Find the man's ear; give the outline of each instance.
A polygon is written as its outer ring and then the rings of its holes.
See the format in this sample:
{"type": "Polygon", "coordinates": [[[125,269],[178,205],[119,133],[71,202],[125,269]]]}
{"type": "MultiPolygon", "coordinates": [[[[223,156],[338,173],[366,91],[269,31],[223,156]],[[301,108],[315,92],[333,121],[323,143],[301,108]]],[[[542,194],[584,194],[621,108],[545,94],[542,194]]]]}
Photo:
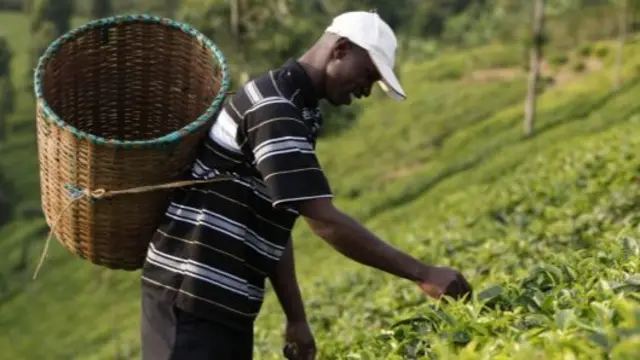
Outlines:
{"type": "Polygon", "coordinates": [[[333,44],[332,49],[332,58],[335,59],[340,59],[344,58],[347,54],[351,46],[350,42],[345,38],[340,38],[333,44]]]}

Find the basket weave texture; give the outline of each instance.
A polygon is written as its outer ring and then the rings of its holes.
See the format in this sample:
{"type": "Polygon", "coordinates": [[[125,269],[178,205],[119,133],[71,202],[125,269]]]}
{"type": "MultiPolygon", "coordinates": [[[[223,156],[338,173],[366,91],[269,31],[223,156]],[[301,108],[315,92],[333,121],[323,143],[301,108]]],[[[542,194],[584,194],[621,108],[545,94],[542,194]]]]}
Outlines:
{"type": "Polygon", "coordinates": [[[47,222],[59,242],[72,253],[95,264],[113,269],[136,270],[142,266],[149,241],[168,202],[168,190],[157,190],[99,198],[87,196],[97,189],[109,191],[163,184],[174,180],[192,165],[200,141],[221,107],[230,84],[229,71],[223,54],[212,42],[192,27],[164,18],[146,15],[127,15],[94,20],[67,33],[51,44],[40,59],[33,78],[37,104],[37,136],[40,171],[42,208],[47,222]]]}

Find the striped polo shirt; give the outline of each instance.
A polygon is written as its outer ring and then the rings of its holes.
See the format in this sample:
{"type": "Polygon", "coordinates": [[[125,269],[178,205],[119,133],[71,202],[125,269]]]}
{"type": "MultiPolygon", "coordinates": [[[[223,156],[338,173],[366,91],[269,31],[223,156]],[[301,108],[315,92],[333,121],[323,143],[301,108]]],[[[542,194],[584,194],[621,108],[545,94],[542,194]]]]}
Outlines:
{"type": "Polygon", "coordinates": [[[150,243],[142,273],[143,285],[186,311],[240,328],[251,329],[263,302],[266,277],[273,272],[286,246],[290,246],[291,231],[298,216],[297,204],[303,200],[333,196],[315,153],[316,138],[322,125],[322,117],[310,78],[295,60],[290,59],[284,65],[248,82],[240,91],[228,98],[202,144],[196,159],[185,179],[211,179],[222,174],[232,175],[232,179],[178,189],[174,191],[169,205],[150,243]]]}

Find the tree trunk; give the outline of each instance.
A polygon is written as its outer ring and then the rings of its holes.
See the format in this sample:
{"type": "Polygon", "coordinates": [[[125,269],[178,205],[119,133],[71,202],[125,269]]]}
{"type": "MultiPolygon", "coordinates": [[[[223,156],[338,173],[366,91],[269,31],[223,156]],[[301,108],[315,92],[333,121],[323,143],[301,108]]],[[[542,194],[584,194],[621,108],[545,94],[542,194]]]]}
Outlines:
{"type": "Polygon", "coordinates": [[[22,240],[21,245],[21,249],[20,258],[18,262],[13,268],[14,273],[23,273],[27,268],[29,258],[30,242],[31,242],[30,238],[26,238],[22,240]]]}
{"type": "Polygon", "coordinates": [[[231,31],[235,50],[239,50],[237,48],[239,45],[239,5],[238,0],[230,0],[230,17],[231,31]]]}
{"type": "MultiPolygon", "coordinates": [[[[5,119],[7,117],[5,113],[0,113],[0,144],[4,141],[5,137],[6,128],[5,119]]],[[[2,205],[2,199],[0,195],[0,205],[2,205]]]]}
{"type": "Polygon", "coordinates": [[[530,50],[530,69],[528,81],[528,90],[525,107],[524,132],[526,136],[530,136],[533,132],[536,111],[537,81],[539,77],[543,43],[543,31],[545,0],[536,0],[534,13],[533,30],[533,43],[530,50]]]}
{"type": "Polygon", "coordinates": [[[622,82],[621,76],[623,64],[623,59],[624,47],[627,30],[627,16],[627,12],[629,8],[629,3],[627,0],[623,0],[621,6],[619,10],[619,25],[618,46],[617,59],[615,67],[615,71],[614,80],[615,78],[614,90],[616,91],[620,89],[622,82]]]}
{"type": "Polygon", "coordinates": [[[109,16],[113,11],[112,7],[111,0],[94,0],[92,3],[91,14],[94,19],[103,18],[109,16]]]}

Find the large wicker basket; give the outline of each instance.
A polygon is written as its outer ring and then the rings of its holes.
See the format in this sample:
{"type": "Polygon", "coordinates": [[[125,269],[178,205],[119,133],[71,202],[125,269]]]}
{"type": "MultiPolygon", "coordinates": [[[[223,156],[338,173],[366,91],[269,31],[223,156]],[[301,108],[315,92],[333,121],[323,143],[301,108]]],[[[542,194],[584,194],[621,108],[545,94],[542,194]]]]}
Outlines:
{"type": "Polygon", "coordinates": [[[197,146],[220,108],[229,88],[230,76],[224,56],[212,42],[190,26],[160,17],[143,15],[128,15],[95,20],[71,31],[52,43],[40,59],[34,77],[37,106],[37,135],[40,170],[42,209],[54,236],[72,253],[95,264],[113,269],[134,270],[141,268],[149,241],[168,202],[168,190],[134,189],[175,181],[191,164],[196,154],[197,146]],[[102,198],[99,196],[133,188],[131,192],[102,198]]]}

